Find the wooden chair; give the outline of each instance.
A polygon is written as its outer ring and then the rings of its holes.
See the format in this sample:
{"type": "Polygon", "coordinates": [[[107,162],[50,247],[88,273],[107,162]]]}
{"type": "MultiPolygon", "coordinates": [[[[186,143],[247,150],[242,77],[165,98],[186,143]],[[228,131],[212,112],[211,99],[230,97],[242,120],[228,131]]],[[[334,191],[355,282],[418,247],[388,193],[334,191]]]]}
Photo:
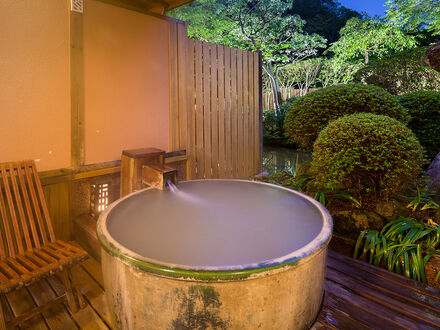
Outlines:
{"type": "Polygon", "coordinates": [[[19,161],[21,162],[0,163],[0,299],[10,292],[29,285],[40,279],[58,274],[67,292],[43,306],[39,306],[6,322],[0,301],[0,329],[16,325],[46,310],[55,304],[66,300],[71,311],[75,312],[85,305],[81,292],[72,286],[70,268],[88,258],[87,253],[79,247],[56,239],[54,233],[36,167],[34,161],[19,161]]]}

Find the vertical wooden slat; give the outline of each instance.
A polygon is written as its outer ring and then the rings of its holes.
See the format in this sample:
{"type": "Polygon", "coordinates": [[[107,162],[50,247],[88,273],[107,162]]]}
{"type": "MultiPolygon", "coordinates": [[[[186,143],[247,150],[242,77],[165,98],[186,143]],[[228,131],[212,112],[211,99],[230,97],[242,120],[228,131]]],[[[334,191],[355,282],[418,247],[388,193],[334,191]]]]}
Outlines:
{"type": "Polygon", "coordinates": [[[224,59],[225,71],[224,69],[225,76],[224,80],[225,100],[225,178],[232,178],[232,151],[231,138],[232,134],[231,125],[231,48],[225,46],[224,59]]]}
{"type": "Polygon", "coordinates": [[[217,61],[217,44],[211,44],[210,50],[211,54],[210,61],[211,75],[210,79],[211,83],[210,93],[211,97],[211,152],[212,158],[211,162],[212,170],[212,178],[219,178],[218,157],[219,157],[218,146],[219,142],[218,137],[219,128],[218,125],[218,76],[217,72],[218,68],[217,61]]]}
{"type": "Polygon", "coordinates": [[[212,177],[211,170],[211,113],[210,108],[211,104],[210,95],[210,64],[211,60],[210,55],[210,51],[211,45],[207,43],[202,43],[203,61],[203,88],[204,122],[204,144],[205,148],[204,152],[205,162],[205,175],[204,175],[207,179],[212,177]]]}
{"type": "Polygon", "coordinates": [[[218,72],[218,136],[219,174],[219,178],[225,178],[226,176],[225,143],[226,145],[225,136],[225,86],[224,82],[225,76],[224,71],[225,73],[224,53],[225,47],[218,45],[217,48],[218,72]]]}
{"type": "Polygon", "coordinates": [[[46,232],[44,228],[43,217],[38,200],[37,195],[34,184],[33,185],[32,174],[31,170],[28,165],[25,168],[25,173],[26,179],[28,183],[28,187],[30,192],[33,208],[35,211],[35,213],[37,221],[38,231],[40,232],[41,236],[42,243],[44,244],[48,243],[48,238],[47,240],[46,232]]]}
{"type": "Polygon", "coordinates": [[[178,107],[178,101],[179,97],[178,88],[178,65],[177,61],[178,55],[178,43],[177,45],[178,34],[177,27],[178,23],[174,22],[169,22],[169,45],[170,49],[169,52],[170,74],[170,141],[171,144],[170,149],[173,151],[178,150],[179,146],[179,142],[178,139],[180,134],[179,129],[178,120],[179,116],[178,107]]]}
{"type": "Polygon", "coordinates": [[[10,189],[9,181],[7,175],[7,170],[10,170],[3,164],[0,168],[1,173],[4,185],[4,189],[9,212],[12,223],[13,231],[12,240],[15,236],[15,243],[17,247],[19,255],[20,253],[21,255],[24,251],[20,232],[14,206],[10,189]]]}
{"type": "Polygon", "coordinates": [[[178,24],[178,71],[179,105],[179,120],[178,124],[179,128],[179,139],[178,150],[186,149],[187,138],[187,134],[188,102],[189,95],[188,94],[188,69],[187,60],[188,52],[187,33],[187,29],[185,24],[178,24]]]}
{"type": "Polygon", "coordinates": [[[43,192],[49,212],[49,216],[51,220],[52,227],[57,238],[66,241],[72,239],[73,227],[73,221],[69,221],[71,217],[70,212],[70,207],[69,203],[70,199],[70,192],[73,188],[72,182],[62,182],[55,184],[47,185],[43,187],[43,192]]]}
{"type": "Polygon", "coordinates": [[[203,85],[203,61],[202,42],[195,40],[195,78],[196,100],[196,144],[197,153],[196,157],[197,161],[197,178],[202,179],[205,173],[204,164],[204,126],[203,122],[204,116],[203,85]]]}
{"type": "MultiPolygon", "coordinates": [[[[2,248],[1,255],[4,259],[7,255],[14,257],[15,255],[15,250],[13,242],[12,237],[11,229],[9,225],[9,219],[7,216],[6,205],[7,201],[3,195],[1,184],[0,187],[0,215],[2,219],[3,228],[5,233],[6,240],[6,244],[2,244],[2,248]],[[9,251],[5,250],[7,245],[8,250],[9,251]]],[[[4,187],[8,183],[3,180],[3,176],[2,174],[4,169],[0,166],[0,183],[1,181],[4,187]]]]}
{"type": "Polygon", "coordinates": [[[261,173],[260,142],[260,121],[262,118],[260,120],[260,102],[259,98],[260,92],[260,72],[259,74],[260,66],[260,58],[258,53],[253,53],[253,58],[254,58],[253,62],[254,66],[253,71],[253,78],[254,90],[253,88],[254,95],[253,99],[254,103],[253,107],[254,109],[253,114],[255,126],[253,127],[254,131],[254,154],[255,174],[261,173]]]}
{"type": "Polygon", "coordinates": [[[232,164],[232,178],[238,178],[237,155],[238,148],[237,131],[237,53],[239,52],[234,47],[231,51],[231,142],[232,164]]]}
{"type": "Polygon", "coordinates": [[[255,122],[254,121],[254,110],[255,112],[254,103],[254,88],[253,79],[254,65],[254,61],[253,53],[249,51],[248,56],[248,65],[249,69],[248,78],[249,94],[248,92],[249,100],[248,99],[249,107],[249,131],[248,129],[249,134],[248,138],[249,142],[248,151],[248,163],[249,175],[253,175],[257,174],[255,165],[254,156],[255,149],[254,144],[255,140],[254,136],[255,132],[254,127],[255,122]]]}
{"type": "Polygon", "coordinates": [[[23,198],[25,202],[25,205],[31,230],[32,236],[34,243],[35,247],[38,248],[40,247],[40,240],[36,227],[36,222],[30,203],[31,198],[29,194],[28,188],[23,177],[23,170],[25,169],[20,168],[17,172],[18,177],[23,194],[23,198]]]}
{"type": "Polygon", "coordinates": [[[249,169],[249,108],[249,81],[248,58],[248,52],[243,50],[243,80],[242,84],[243,88],[243,145],[243,176],[247,177],[251,175],[251,171],[249,169]]]}
{"type": "Polygon", "coordinates": [[[27,222],[24,212],[22,200],[19,189],[18,188],[16,175],[17,176],[17,172],[21,171],[21,166],[15,163],[11,163],[9,167],[10,179],[11,179],[13,196],[14,198],[16,207],[18,211],[19,220],[19,224],[21,224],[21,229],[24,236],[25,246],[25,250],[31,249],[32,247],[28,229],[27,222]]]}
{"type": "Polygon", "coordinates": [[[47,207],[41,185],[36,168],[30,161],[29,166],[33,175],[33,179],[36,189],[38,199],[39,199],[43,215],[44,224],[47,230],[48,236],[51,242],[53,242],[56,240],[50,219],[49,213],[47,207]]]}
{"type": "Polygon", "coordinates": [[[187,64],[188,68],[187,85],[187,91],[189,96],[188,103],[188,111],[187,118],[188,122],[187,141],[187,152],[189,164],[188,163],[187,179],[190,180],[196,178],[196,125],[195,98],[195,48],[194,50],[195,44],[193,39],[187,39],[188,47],[188,51],[187,64]]]}
{"type": "Polygon", "coordinates": [[[237,161],[238,171],[238,177],[242,179],[245,175],[244,168],[244,149],[243,114],[243,51],[239,50],[237,52],[237,109],[236,113],[237,127],[237,131],[238,143],[237,141],[238,149],[237,161]]]}

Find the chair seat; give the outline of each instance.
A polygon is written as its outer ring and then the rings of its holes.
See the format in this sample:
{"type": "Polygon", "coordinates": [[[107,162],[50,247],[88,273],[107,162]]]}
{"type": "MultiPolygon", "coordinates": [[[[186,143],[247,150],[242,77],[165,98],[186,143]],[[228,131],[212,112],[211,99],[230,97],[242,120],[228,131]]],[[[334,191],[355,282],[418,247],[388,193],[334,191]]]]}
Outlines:
{"type": "Polygon", "coordinates": [[[44,277],[50,276],[65,269],[67,267],[72,266],[88,258],[87,253],[82,249],[70,243],[58,240],[55,242],[47,244],[37,249],[28,250],[23,254],[0,260],[0,293],[5,294],[9,292],[31,284],[44,277]]]}

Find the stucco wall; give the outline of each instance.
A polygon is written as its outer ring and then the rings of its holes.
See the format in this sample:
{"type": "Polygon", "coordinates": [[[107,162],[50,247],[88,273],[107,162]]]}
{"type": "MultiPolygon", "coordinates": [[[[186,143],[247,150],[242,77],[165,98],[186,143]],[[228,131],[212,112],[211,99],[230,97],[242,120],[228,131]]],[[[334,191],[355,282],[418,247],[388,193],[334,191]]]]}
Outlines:
{"type": "MultiPolygon", "coordinates": [[[[169,150],[169,111],[168,22],[162,19],[91,0],[85,0],[83,17],[84,31],[83,54],[84,58],[85,138],[85,159],[88,164],[120,159],[122,149],[152,146],[169,150]]],[[[39,171],[69,167],[71,163],[70,156],[71,139],[70,122],[70,0],[0,0],[0,162],[24,159],[36,159],[39,171]]]]}
{"type": "Polygon", "coordinates": [[[47,170],[70,166],[70,127],[69,28],[69,0],[50,1],[46,0],[0,0],[0,162],[24,159],[36,159],[39,170],[47,170]]]}
{"type": "Polygon", "coordinates": [[[127,10],[93,0],[86,0],[84,10],[84,65],[85,87],[85,159],[87,164],[120,159],[122,149],[127,149],[151,146],[169,150],[169,78],[168,55],[168,22],[162,19],[127,10]]]}

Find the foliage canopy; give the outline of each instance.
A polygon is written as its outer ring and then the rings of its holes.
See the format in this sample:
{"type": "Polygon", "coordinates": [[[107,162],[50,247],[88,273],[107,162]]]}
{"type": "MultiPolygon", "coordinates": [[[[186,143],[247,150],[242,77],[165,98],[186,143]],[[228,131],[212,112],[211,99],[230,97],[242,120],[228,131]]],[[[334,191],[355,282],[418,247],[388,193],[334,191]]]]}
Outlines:
{"type": "Polygon", "coordinates": [[[389,8],[387,11],[386,16],[390,23],[406,31],[414,31],[426,29],[427,30],[435,35],[440,35],[440,6],[438,0],[389,0],[386,4],[389,8]]]}
{"type": "Polygon", "coordinates": [[[425,64],[423,60],[426,55],[427,47],[422,47],[409,50],[391,55],[384,56],[383,58],[372,61],[359,70],[354,76],[355,81],[379,86],[383,88],[393,95],[398,95],[419,90],[440,90],[440,73],[435,71],[425,64]]]}
{"type": "Polygon", "coordinates": [[[319,48],[325,47],[327,41],[317,34],[304,33],[303,28],[306,22],[297,15],[289,13],[292,8],[292,1],[284,0],[222,0],[218,1],[208,0],[200,0],[184,10],[177,9],[171,14],[176,18],[188,20],[190,35],[195,37],[200,36],[209,41],[254,51],[261,51],[263,58],[263,67],[269,78],[274,96],[275,108],[278,112],[281,102],[278,78],[279,69],[285,66],[310,57],[316,55],[319,48]],[[196,9],[191,16],[192,8],[196,9]],[[205,15],[202,10],[208,10],[205,15]],[[218,20],[214,19],[217,15],[218,20]]]}
{"type": "Polygon", "coordinates": [[[343,61],[350,61],[357,62],[362,61],[368,63],[372,55],[380,57],[382,55],[415,47],[417,42],[414,37],[406,34],[399,28],[388,24],[383,20],[377,18],[373,19],[368,16],[361,18],[351,18],[340,31],[340,39],[329,47],[328,51],[333,53],[333,55],[343,61]]]}

